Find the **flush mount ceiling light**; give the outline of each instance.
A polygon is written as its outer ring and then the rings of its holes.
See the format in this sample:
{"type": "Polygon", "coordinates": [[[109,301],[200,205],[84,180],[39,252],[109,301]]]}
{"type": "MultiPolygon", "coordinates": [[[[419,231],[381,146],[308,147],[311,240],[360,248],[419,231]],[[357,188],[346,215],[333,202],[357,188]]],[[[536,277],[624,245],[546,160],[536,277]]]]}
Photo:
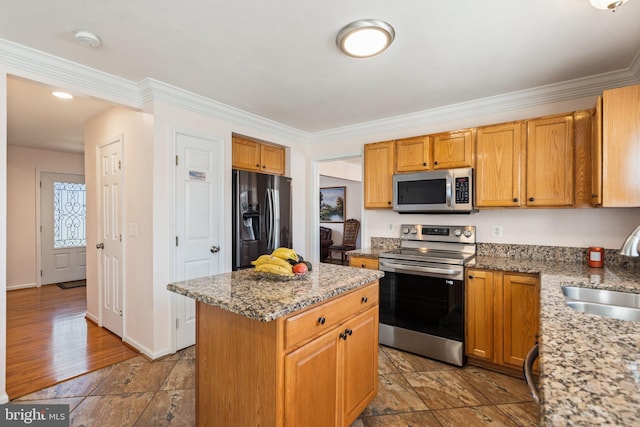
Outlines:
{"type": "Polygon", "coordinates": [[[364,19],[355,21],[343,27],[337,35],[336,42],[341,51],[350,56],[361,58],[374,56],[384,51],[392,42],[395,36],[395,32],[392,26],[383,21],[372,19],[364,19]]]}
{"type": "Polygon", "coordinates": [[[604,10],[610,10],[615,12],[617,8],[629,0],[590,0],[590,3],[596,8],[604,10]]]}
{"type": "Polygon", "coordinates": [[[60,91],[53,91],[52,94],[54,96],[61,99],[73,99],[73,96],[70,94],[66,92],[60,91]]]}
{"type": "Polygon", "coordinates": [[[101,45],[101,41],[99,37],[92,33],[88,31],[84,30],[79,30],[74,33],[75,39],[80,43],[86,46],[96,48],[101,45]]]}

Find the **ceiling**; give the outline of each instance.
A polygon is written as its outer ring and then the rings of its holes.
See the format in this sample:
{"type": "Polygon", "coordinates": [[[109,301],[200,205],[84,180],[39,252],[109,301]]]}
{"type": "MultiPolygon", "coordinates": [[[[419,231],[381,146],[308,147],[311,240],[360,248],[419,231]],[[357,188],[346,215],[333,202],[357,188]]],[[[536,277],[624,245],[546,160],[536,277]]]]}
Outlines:
{"type": "MultiPolygon", "coordinates": [[[[4,5],[0,20],[1,38],[136,82],[149,77],[308,133],[319,132],[586,77],[628,68],[640,50],[640,0],[631,0],[614,13],[593,8],[587,0],[496,0],[481,2],[474,0],[439,1],[405,0],[399,3],[379,0],[327,0],[320,2],[292,0],[180,1],[159,3],[155,0],[56,0],[12,1],[4,5]],[[365,59],[350,58],[336,49],[335,38],[341,27],[359,18],[375,18],[389,22],[396,29],[396,40],[382,55],[365,59]],[[72,36],[76,29],[91,30],[103,40],[98,50],[78,44],[72,36]]],[[[82,141],[82,122],[109,105],[86,97],[62,104],[48,99],[48,88],[12,78],[9,83],[9,143],[26,145],[55,140],[61,149],[82,141]]]]}

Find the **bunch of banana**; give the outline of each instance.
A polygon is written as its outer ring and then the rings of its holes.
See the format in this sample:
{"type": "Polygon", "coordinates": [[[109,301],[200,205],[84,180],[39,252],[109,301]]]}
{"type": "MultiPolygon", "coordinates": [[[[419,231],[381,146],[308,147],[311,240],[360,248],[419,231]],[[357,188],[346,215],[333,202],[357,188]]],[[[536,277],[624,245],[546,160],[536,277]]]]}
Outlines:
{"type": "Polygon", "coordinates": [[[297,254],[293,249],[284,247],[279,247],[271,253],[271,256],[274,256],[282,259],[286,261],[292,260],[298,263],[299,257],[297,254]]]}
{"type": "Polygon", "coordinates": [[[293,274],[292,267],[287,261],[275,256],[269,255],[262,255],[257,259],[251,262],[255,266],[255,270],[261,272],[266,272],[279,275],[292,276],[293,274]]]}

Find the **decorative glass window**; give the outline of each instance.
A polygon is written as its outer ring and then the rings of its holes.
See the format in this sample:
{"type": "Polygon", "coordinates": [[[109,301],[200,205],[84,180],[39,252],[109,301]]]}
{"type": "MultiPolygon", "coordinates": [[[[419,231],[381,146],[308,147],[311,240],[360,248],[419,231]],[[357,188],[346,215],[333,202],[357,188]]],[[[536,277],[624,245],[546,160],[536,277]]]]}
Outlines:
{"type": "Polygon", "coordinates": [[[58,182],[54,182],[54,249],[86,246],[86,190],[85,184],[78,183],[58,182]]]}

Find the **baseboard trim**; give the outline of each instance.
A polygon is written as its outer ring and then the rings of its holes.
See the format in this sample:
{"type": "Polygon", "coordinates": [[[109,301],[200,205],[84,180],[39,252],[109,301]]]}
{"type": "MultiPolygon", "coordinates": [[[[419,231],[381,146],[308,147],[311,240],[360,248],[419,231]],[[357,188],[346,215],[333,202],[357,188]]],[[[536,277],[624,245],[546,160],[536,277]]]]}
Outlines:
{"type": "Polygon", "coordinates": [[[6,392],[2,392],[4,393],[0,394],[0,404],[4,404],[9,402],[9,398],[7,393],[6,392]]]}
{"type": "Polygon", "coordinates": [[[99,320],[100,319],[96,316],[87,311],[85,311],[85,318],[93,323],[98,326],[101,326],[99,320]]]}
{"type": "Polygon", "coordinates": [[[22,289],[33,288],[37,287],[37,284],[35,283],[28,283],[28,284],[8,285],[7,284],[6,289],[7,291],[14,290],[22,289]]]}
{"type": "Polygon", "coordinates": [[[161,351],[154,352],[145,346],[130,338],[124,336],[123,341],[126,345],[132,347],[138,351],[144,356],[151,360],[155,360],[170,354],[172,354],[172,352],[166,349],[161,351]]]}

